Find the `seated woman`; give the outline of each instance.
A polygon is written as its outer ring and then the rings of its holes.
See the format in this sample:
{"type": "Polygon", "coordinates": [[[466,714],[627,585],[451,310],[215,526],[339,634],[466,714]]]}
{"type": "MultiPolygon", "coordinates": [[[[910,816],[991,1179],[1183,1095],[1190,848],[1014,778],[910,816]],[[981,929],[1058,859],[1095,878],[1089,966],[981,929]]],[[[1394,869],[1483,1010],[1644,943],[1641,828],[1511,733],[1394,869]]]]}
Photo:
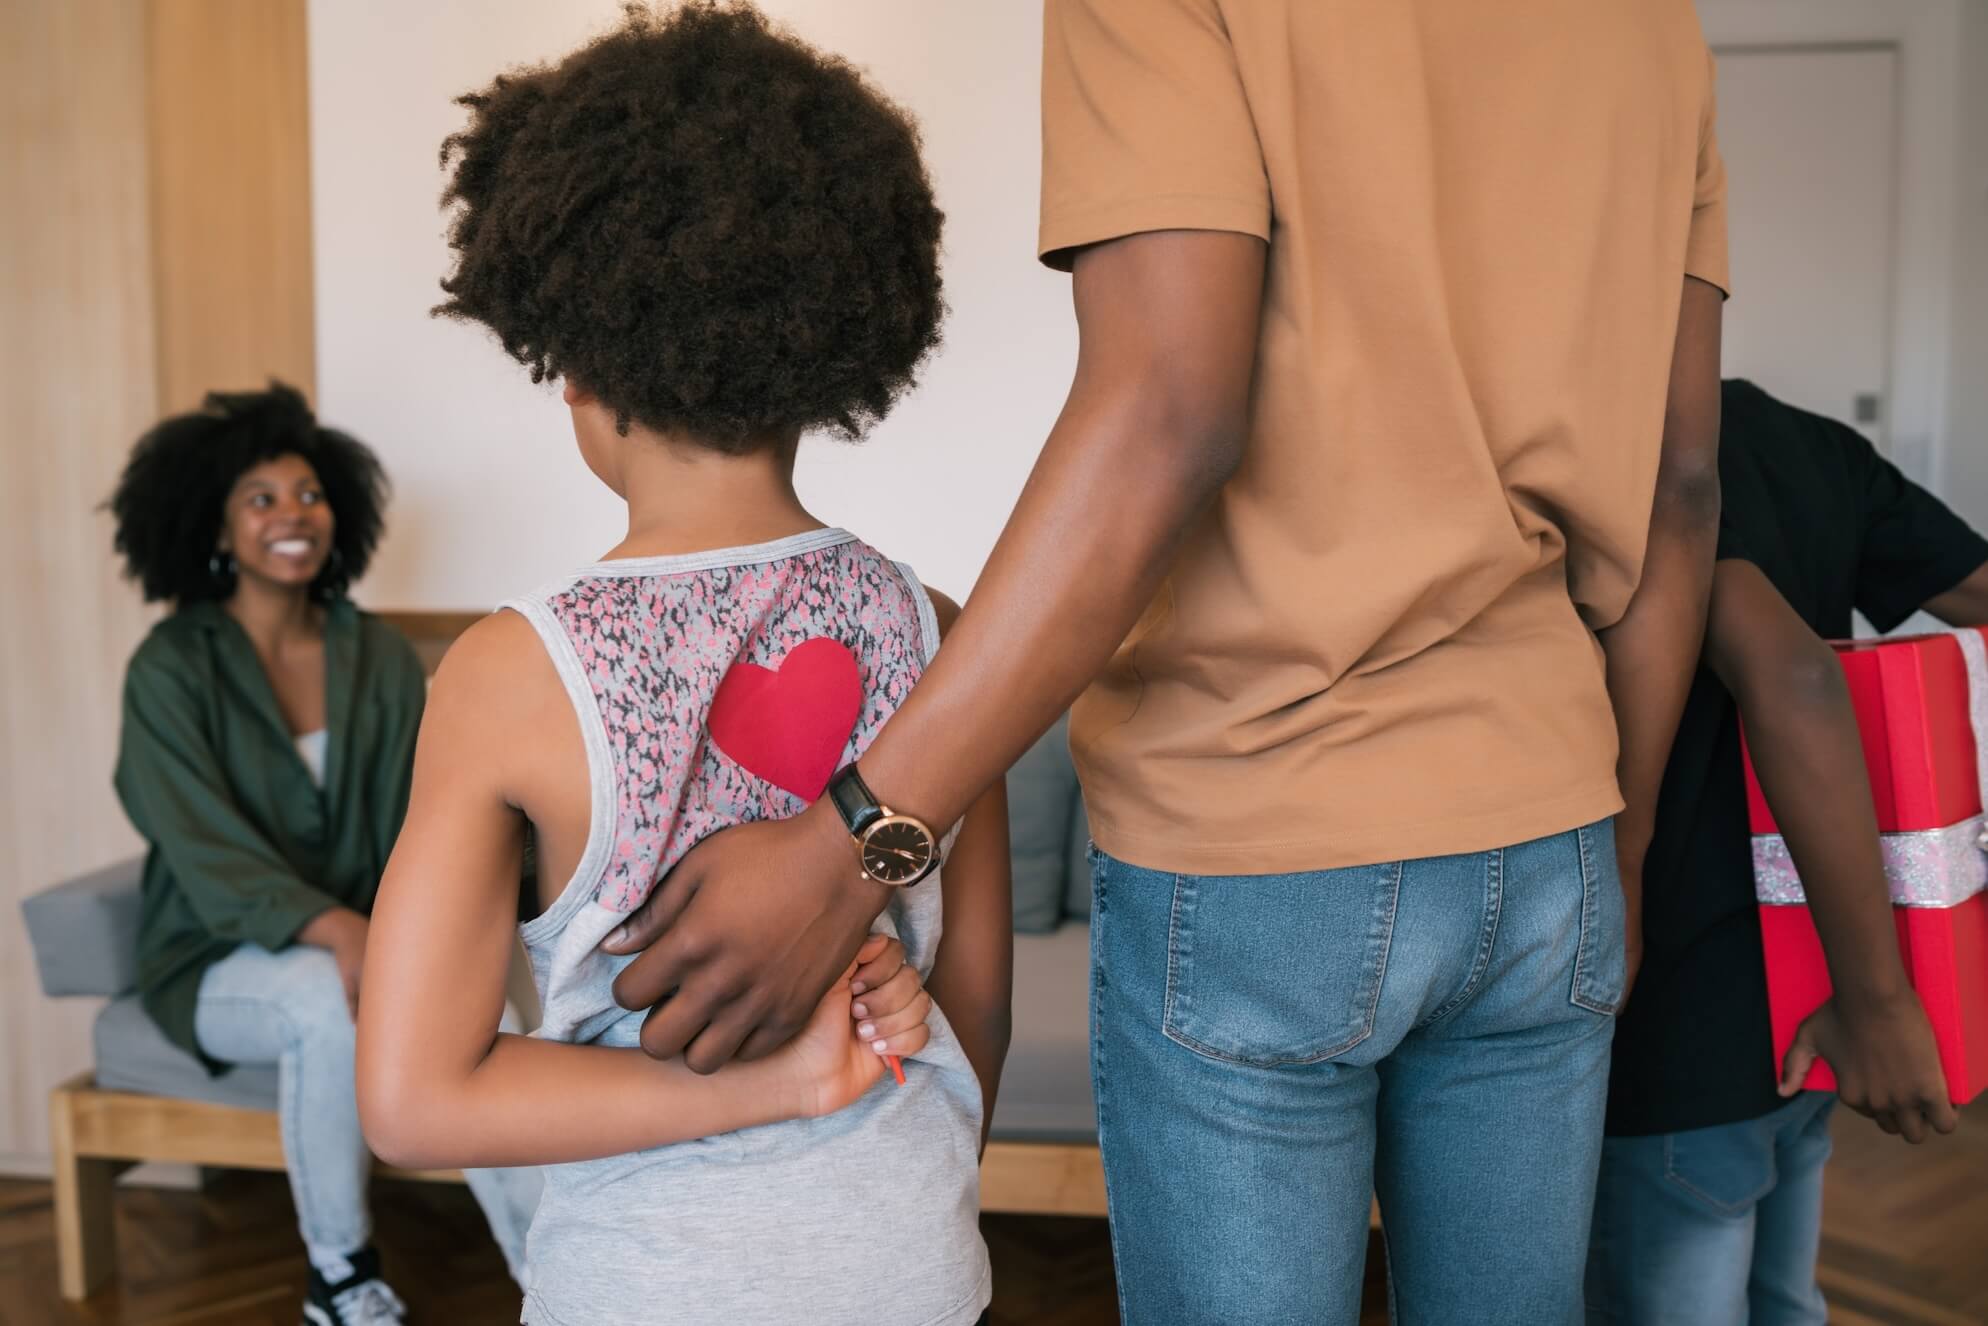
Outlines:
{"type": "MultiPolygon", "coordinates": [[[[111,501],[118,550],[146,599],[174,606],[138,648],[127,674],[115,787],[133,823],[148,843],[138,961],[142,1001],[163,1032],[217,1073],[240,1062],[277,1065],[282,1146],[312,1272],[303,1318],[315,1326],[398,1322],[405,1311],[381,1275],[365,1199],[372,1161],[360,1131],[354,1088],[354,1022],[370,909],[407,805],[414,745],[425,698],[424,670],[408,641],[389,625],[355,607],[344,592],[364,571],[381,535],[387,483],[376,457],[355,439],[320,426],[298,391],[275,383],[267,392],[210,395],[201,411],[167,419],[137,442],[111,501]]],[[[521,1265],[522,1223],[506,1192],[530,1201],[532,1176],[481,1172],[470,1180],[512,1267],[521,1265]]]]}

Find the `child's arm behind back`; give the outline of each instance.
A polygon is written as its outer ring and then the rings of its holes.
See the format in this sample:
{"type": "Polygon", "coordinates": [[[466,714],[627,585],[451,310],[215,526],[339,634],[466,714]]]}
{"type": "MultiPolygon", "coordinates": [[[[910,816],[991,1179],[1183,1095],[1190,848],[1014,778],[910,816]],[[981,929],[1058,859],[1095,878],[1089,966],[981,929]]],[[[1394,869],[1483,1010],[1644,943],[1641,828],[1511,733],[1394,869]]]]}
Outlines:
{"type": "Polygon", "coordinates": [[[700,1077],[677,1060],[657,1062],[637,1050],[556,1043],[498,1033],[506,974],[515,946],[516,893],[525,823],[516,791],[560,735],[546,725],[573,719],[556,674],[527,622],[501,613],[466,632],[438,672],[422,726],[409,808],[373,913],[361,991],[357,1066],[360,1112],[369,1144],[387,1162],[411,1168],[481,1167],[560,1163],[617,1155],[747,1127],[829,1112],[861,1094],[882,1070],[877,1055],[854,1038],[847,979],[832,989],[801,1038],[777,1055],[700,1077]]]}
{"type": "Polygon", "coordinates": [[[1988,563],[1976,569],[1957,585],[1927,601],[1924,608],[1951,626],[1988,626],[1988,563]]]}
{"type": "Polygon", "coordinates": [[[1896,943],[1872,799],[1856,719],[1842,671],[1830,646],[1813,632],[1754,563],[1736,558],[1717,562],[1706,646],[1707,661],[1738,702],[1756,772],[1801,876],[1835,989],[1831,999],[1804,1023],[1783,1067],[1781,1094],[1793,1095],[1819,1053],[1831,1064],[1843,1103],[1916,1143],[1931,1129],[1951,1133],[1956,1123],[1931,1030],[1906,976],[1896,943]]]}

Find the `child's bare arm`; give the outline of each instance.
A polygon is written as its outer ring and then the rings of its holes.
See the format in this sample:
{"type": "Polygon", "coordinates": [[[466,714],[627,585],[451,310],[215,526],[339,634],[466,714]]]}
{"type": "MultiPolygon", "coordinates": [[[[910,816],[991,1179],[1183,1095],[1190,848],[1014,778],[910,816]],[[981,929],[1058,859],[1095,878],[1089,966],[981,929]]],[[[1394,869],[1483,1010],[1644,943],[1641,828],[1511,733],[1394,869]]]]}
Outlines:
{"type": "Polygon", "coordinates": [[[1754,564],[1730,558],[1716,565],[1706,646],[1707,662],[1738,701],[1756,771],[1800,874],[1826,957],[1834,992],[1830,1001],[1804,1023],[1783,1067],[1782,1094],[1793,1095],[1819,1053],[1831,1063],[1844,1104],[1917,1143],[1930,1129],[1950,1133],[1956,1124],[1931,1031],[1902,966],[1888,899],[1872,797],[1850,694],[1834,652],[1807,625],[1754,564]]]}
{"type": "MultiPolygon", "coordinates": [[[[1011,1031],[1013,944],[1010,858],[1005,780],[998,780],[973,803],[941,872],[944,926],[928,989],[947,1017],[979,1079],[983,1095],[982,1143],[985,1147],[1011,1031]]],[[[933,594],[943,633],[957,616],[960,609],[941,595],[933,594]]]]}
{"type": "Polygon", "coordinates": [[[422,1168],[558,1163],[615,1155],[840,1107],[839,1092],[858,1084],[829,1080],[846,1071],[876,1073],[876,1055],[854,1041],[846,983],[832,993],[794,1050],[705,1077],[632,1050],[562,1044],[498,1034],[505,978],[514,945],[515,900],[525,821],[507,792],[511,771],[531,754],[542,686],[558,684],[529,625],[505,613],[475,626],[447,657],[436,679],[421,730],[408,815],[385,875],[371,923],[359,1020],[358,1085],[362,1122],[373,1150],[392,1164],[422,1168]],[[555,1127],[582,1106],[586,1128],[555,1127]]]}
{"type": "Polygon", "coordinates": [[[1983,565],[1972,572],[1957,585],[1927,601],[1924,609],[1953,626],[1988,626],[1988,565],[1983,565]]]}

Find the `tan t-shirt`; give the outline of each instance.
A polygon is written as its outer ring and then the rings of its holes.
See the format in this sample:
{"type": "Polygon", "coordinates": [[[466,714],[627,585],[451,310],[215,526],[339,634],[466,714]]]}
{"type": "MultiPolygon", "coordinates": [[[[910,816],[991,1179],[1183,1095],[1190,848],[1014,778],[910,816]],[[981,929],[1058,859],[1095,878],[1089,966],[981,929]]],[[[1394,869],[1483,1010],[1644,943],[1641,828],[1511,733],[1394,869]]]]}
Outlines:
{"type": "Polygon", "coordinates": [[[1270,241],[1250,434],[1245,459],[1111,667],[1080,702],[1071,729],[1099,846],[1133,864],[1205,874],[1296,871],[1490,849],[1566,830],[1617,811],[1616,734],[1594,631],[1620,619],[1641,574],[1683,277],[1727,286],[1723,168],[1714,142],[1712,65],[1690,0],[1046,0],[1041,253],[1060,267],[1083,245],[1161,228],[1234,230],[1270,241]]]}

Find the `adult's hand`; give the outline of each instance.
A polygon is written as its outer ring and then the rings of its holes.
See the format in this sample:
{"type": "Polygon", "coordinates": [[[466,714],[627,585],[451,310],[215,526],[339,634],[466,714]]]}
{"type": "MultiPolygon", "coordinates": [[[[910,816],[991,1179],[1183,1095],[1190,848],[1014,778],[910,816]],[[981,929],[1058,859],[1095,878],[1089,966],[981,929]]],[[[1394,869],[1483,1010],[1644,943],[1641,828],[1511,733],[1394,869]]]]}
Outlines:
{"type": "Polygon", "coordinates": [[[738,826],[705,839],[679,862],[643,906],[601,946],[610,953],[639,953],[614,982],[615,998],[626,1009],[653,1007],[640,1035],[643,1049],[660,1060],[682,1055],[687,1066],[700,1073],[712,1073],[736,1056],[750,1060],[771,1053],[803,1030],[830,988],[843,976],[889,899],[889,889],[864,878],[846,829],[825,800],[797,817],[738,826]]]}
{"type": "Polygon", "coordinates": [[[370,924],[365,916],[348,908],[334,907],[320,913],[297,932],[298,942],[327,949],[336,962],[348,1004],[348,1010],[356,1020],[361,979],[370,924]]]}

